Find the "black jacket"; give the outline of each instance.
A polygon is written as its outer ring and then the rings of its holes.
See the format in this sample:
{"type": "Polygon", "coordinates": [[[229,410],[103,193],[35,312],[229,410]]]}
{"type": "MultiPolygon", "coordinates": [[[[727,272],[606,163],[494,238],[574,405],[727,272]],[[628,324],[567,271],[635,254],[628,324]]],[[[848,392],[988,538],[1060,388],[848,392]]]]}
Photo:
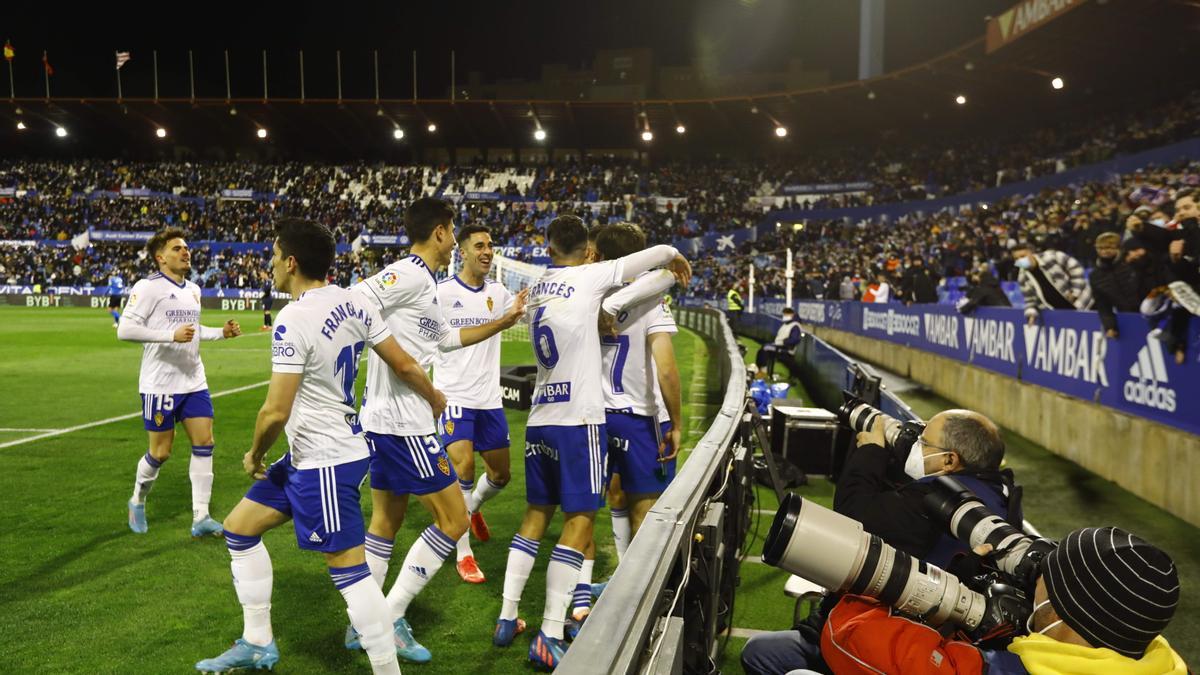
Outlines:
{"type": "Polygon", "coordinates": [[[1092,294],[1101,323],[1105,330],[1111,330],[1116,328],[1115,312],[1138,312],[1145,294],[1140,292],[1140,281],[1138,271],[1134,266],[1124,262],[1105,262],[1099,259],[1096,266],[1092,271],[1088,281],[1092,288],[1092,294]]]}
{"type": "MultiPolygon", "coordinates": [[[[924,497],[935,488],[927,480],[898,485],[888,478],[889,451],[879,445],[865,445],[851,450],[848,455],[834,494],[834,510],[863,524],[865,530],[880,537],[884,542],[916,558],[925,559],[934,549],[943,535],[948,536],[948,525],[934,520],[927,516],[923,502],[924,497]]],[[[1002,495],[1005,490],[1004,479],[1000,473],[976,474],[965,473],[956,475],[973,475],[1002,495]]],[[[1020,518],[1020,503],[1012,503],[1008,513],[997,514],[1004,518],[1020,518]]],[[[1012,486],[1008,486],[1009,494],[1013,492],[1012,486]]]]}
{"type": "Polygon", "coordinates": [[[981,275],[980,282],[968,290],[967,297],[967,302],[960,307],[960,312],[966,314],[981,306],[1011,307],[1011,303],[1003,291],[998,280],[989,272],[981,275]]]}
{"type": "Polygon", "coordinates": [[[936,303],[938,299],[936,290],[938,278],[926,268],[909,268],[903,278],[903,283],[906,299],[918,303],[936,303]]]}

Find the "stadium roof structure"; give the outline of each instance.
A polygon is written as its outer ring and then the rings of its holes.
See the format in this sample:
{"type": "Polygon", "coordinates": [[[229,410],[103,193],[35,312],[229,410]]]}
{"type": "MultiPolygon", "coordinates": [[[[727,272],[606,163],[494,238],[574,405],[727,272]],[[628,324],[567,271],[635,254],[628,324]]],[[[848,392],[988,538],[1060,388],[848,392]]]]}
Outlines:
{"type": "Polygon", "coordinates": [[[872,79],[750,97],[620,101],[573,100],[391,99],[203,98],[119,99],[19,98],[0,102],[0,152],[7,155],[162,156],[187,148],[198,157],[217,147],[226,153],[267,151],[283,158],[428,158],[447,148],[639,149],[664,154],[731,154],[794,153],[820,144],[883,143],[894,137],[934,138],[956,134],[991,135],[1143,105],[1194,89],[1200,57],[1200,3],[1181,0],[1080,0],[1081,5],[988,55],[983,35],[931,60],[872,79]],[[1050,87],[1054,76],[1066,81],[1061,91],[1050,87]],[[68,137],[53,137],[57,125],[69,130],[68,137]],[[645,130],[654,132],[651,142],[641,139],[645,130]],[[538,128],[545,130],[544,141],[533,136],[538,128]],[[157,128],[167,130],[165,139],[155,136],[157,128]],[[256,134],[259,128],[269,131],[265,140],[256,134]],[[786,126],[786,138],[772,132],[786,126]]]}

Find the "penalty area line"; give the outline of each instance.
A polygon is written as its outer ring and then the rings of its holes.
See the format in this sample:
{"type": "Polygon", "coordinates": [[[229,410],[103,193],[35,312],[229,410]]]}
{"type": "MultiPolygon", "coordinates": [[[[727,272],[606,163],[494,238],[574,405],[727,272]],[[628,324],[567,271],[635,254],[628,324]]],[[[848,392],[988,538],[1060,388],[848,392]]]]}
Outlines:
{"type": "MultiPolygon", "coordinates": [[[[17,440],[0,443],[0,449],[19,445],[95,427],[129,419],[140,418],[143,413],[139,412],[112,417],[62,429],[49,431],[17,440]]],[[[214,398],[238,393],[265,386],[269,383],[269,379],[259,382],[218,392],[210,396],[214,398]]]]}

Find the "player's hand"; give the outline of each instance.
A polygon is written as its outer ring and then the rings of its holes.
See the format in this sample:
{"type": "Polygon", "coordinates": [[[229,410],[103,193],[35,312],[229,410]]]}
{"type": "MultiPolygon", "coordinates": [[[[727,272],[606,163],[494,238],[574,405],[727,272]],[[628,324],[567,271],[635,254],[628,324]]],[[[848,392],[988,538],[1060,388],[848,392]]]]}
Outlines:
{"type": "Polygon", "coordinates": [[[183,343],[188,343],[193,341],[196,331],[196,326],[189,324],[187,325],[181,325],[175,330],[173,338],[174,342],[183,343]]]}
{"type": "Polygon", "coordinates": [[[660,463],[666,463],[676,458],[680,450],[681,444],[681,432],[673,424],[660,443],[658,451],[659,456],[657,461],[660,463]]]}
{"type": "Polygon", "coordinates": [[[528,297],[529,289],[526,288],[519,291],[514,297],[512,306],[503,318],[506,327],[510,327],[514,325],[523,318],[526,312],[526,305],[528,297]]]}
{"type": "Polygon", "coordinates": [[[692,273],[690,264],[686,259],[677,254],[668,267],[674,276],[679,287],[685,290],[690,280],[692,273]]]}
{"type": "Polygon", "coordinates": [[[256,480],[262,480],[266,478],[266,468],[261,457],[256,457],[254,451],[247,451],[243,458],[243,467],[247,474],[256,480]]]}
{"type": "Polygon", "coordinates": [[[440,390],[434,389],[434,395],[433,400],[429,402],[432,409],[434,419],[436,420],[440,419],[447,405],[447,400],[444,394],[440,390]]]}
{"type": "Polygon", "coordinates": [[[617,335],[616,320],[614,316],[601,309],[598,315],[598,331],[601,336],[613,336],[617,335]]]}
{"type": "Polygon", "coordinates": [[[886,447],[886,440],[884,434],[884,425],[880,419],[877,418],[873,421],[870,429],[858,433],[856,439],[856,443],[859,448],[865,445],[877,445],[882,447],[886,447]]]}
{"type": "Polygon", "coordinates": [[[240,336],[242,333],[239,323],[235,320],[230,319],[223,325],[223,335],[226,339],[240,336]]]}

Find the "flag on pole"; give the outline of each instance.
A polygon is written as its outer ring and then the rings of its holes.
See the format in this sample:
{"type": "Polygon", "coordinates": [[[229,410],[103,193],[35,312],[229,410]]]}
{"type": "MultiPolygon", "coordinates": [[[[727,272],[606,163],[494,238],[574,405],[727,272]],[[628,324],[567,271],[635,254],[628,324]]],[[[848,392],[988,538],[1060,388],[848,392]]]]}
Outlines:
{"type": "Polygon", "coordinates": [[[15,52],[9,40],[6,40],[3,49],[5,59],[11,62],[15,56],[15,52]]]}
{"type": "Polygon", "coordinates": [[[46,51],[44,51],[42,59],[46,75],[54,75],[54,70],[48,60],[48,56],[46,51]]]}
{"type": "Polygon", "coordinates": [[[116,69],[119,70],[125,63],[131,59],[130,52],[116,51],[116,69]]]}

